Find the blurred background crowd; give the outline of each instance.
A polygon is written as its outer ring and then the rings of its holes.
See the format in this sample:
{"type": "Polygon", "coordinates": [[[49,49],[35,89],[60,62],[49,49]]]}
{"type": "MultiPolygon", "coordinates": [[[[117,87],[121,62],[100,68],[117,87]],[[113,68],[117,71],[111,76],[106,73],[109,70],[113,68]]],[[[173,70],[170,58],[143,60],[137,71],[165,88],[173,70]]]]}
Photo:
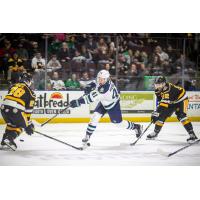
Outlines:
{"type": "Polygon", "coordinates": [[[109,71],[112,79],[120,90],[152,90],[152,82],[155,76],[162,75],[166,76],[169,81],[182,86],[189,91],[200,90],[200,84],[199,50],[200,40],[200,34],[135,34],[131,33],[117,34],[106,33],[104,34],[76,34],[70,33],[48,34],[14,34],[2,33],[0,36],[0,90],[7,90],[10,84],[17,82],[21,73],[25,72],[29,72],[33,74],[34,82],[33,89],[38,90],[83,90],[87,84],[94,80],[99,70],[104,69],[109,71]]]}

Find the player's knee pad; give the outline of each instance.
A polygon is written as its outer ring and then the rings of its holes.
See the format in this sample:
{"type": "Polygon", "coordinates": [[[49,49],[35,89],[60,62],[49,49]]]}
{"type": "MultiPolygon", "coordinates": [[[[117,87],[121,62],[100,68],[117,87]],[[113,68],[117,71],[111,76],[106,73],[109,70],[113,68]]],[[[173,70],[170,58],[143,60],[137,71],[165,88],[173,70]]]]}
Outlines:
{"type": "Polygon", "coordinates": [[[95,125],[96,126],[101,118],[102,116],[103,115],[97,112],[94,112],[94,113],[90,120],[89,124],[95,125]]]}

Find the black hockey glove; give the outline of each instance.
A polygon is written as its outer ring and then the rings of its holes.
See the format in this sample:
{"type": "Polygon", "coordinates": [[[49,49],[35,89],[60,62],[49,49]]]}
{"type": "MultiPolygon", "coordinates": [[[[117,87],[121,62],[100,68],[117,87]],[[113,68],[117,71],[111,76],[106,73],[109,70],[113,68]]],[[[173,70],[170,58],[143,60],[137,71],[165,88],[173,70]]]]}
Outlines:
{"type": "Polygon", "coordinates": [[[81,104],[80,100],[79,99],[77,100],[72,100],[70,103],[70,107],[73,108],[79,107],[81,104]]]}
{"type": "Polygon", "coordinates": [[[153,111],[151,115],[151,121],[154,123],[158,120],[159,114],[157,111],[153,111]]]}
{"type": "Polygon", "coordinates": [[[34,132],[34,124],[31,122],[25,129],[25,130],[28,135],[32,135],[34,132]]]}

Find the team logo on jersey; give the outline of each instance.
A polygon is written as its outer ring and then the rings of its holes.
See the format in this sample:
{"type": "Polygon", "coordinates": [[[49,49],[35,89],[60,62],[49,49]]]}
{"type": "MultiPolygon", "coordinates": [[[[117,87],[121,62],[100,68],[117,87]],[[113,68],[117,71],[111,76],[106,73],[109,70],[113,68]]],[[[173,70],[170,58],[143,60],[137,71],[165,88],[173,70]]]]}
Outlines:
{"type": "Polygon", "coordinates": [[[104,92],[104,88],[102,88],[104,87],[100,88],[99,92],[102,93],[104,92]]]}

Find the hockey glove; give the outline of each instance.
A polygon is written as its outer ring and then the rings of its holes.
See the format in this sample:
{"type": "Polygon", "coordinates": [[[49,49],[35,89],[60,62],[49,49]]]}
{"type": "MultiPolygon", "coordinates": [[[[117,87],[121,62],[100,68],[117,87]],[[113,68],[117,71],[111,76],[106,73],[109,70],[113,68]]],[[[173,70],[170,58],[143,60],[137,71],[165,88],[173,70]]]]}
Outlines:
{"type": "Polygon", "coordinates": [[[86,86],[84,89],[84,93],[87,95],[88,94],[96,88],[96,84],[93,82],[87,85],[86,86]]]}
{"type": "Polygon", "coordinates": [[[151,115],[151,121],[154,123],[158,120],[159,114],[157,111],[153,111],[151,115]]]}
{"type": "Polygon", "coordinates": [[[28,135],[32,135],[34,132],[34,124],[32,122],[28,122],[30,123],[25,129],[25,130],[28,135]]]}
{"type": "Polygon", "coordinates": [[[81,104],[82,103],[78,100],[80,99],[76,100],[72,100],[70,103],[70,107],[73,108],[79,107],[81,104]]]}

